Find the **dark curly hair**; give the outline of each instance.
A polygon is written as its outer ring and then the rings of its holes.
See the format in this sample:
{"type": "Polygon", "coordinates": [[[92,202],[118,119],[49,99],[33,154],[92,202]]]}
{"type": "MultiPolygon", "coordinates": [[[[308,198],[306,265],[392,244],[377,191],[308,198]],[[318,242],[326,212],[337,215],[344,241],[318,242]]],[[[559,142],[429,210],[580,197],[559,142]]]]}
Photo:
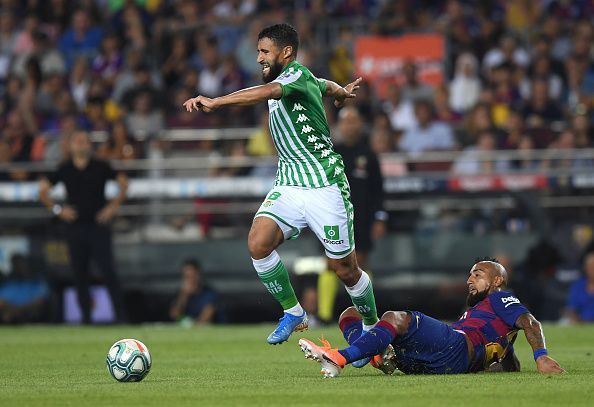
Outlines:
{"type": "Polygon", "coordinates": [[[276,24],[265,28],[260,32],[258,36],[258,40],[261,40],[263,38],[268,38],[272,40],[274,44],[281,48],[287,46],[291,46],[293,49],[293,56],[296,56],[299,46],[299,37],[297,32],[294,27],[285,23],[280,24],[276,24]]]}

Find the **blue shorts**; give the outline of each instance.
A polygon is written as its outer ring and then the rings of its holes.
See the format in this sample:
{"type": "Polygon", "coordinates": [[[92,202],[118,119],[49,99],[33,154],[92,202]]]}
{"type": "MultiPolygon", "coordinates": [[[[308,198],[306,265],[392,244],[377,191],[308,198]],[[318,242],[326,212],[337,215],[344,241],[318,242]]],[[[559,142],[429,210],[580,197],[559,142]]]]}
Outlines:
{"type": "Polygon", "coordinates": [[[395,350],[398,369],[407,374],[448,374],[467,373],[469,364],[467,343],[464,334],[455,330],[446,324],[417,311],[406,311],[411,315],[411,319],[408,331],[403,337],[397,337],[392,343],[395,350]]]}

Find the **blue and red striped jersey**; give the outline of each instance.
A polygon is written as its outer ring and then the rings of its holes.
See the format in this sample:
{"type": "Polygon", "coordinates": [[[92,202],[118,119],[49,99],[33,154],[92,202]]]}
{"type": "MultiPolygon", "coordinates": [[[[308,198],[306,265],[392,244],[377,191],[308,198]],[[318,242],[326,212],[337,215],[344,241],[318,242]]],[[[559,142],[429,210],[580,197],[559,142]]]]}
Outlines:
{"type": "Polygon", "coordinates": [[[514,296],[510,293],[505,291],[498,291],[492,293],[473,307],[469,308],[460,319],[451,325],[455,329],[462,331],[467,335],[474,347],[474,357],[469,370],[473,372],[483,370],[506,355],[512,348],[518,330],[515,326],[518,317],[530,311],[514,296]]]}

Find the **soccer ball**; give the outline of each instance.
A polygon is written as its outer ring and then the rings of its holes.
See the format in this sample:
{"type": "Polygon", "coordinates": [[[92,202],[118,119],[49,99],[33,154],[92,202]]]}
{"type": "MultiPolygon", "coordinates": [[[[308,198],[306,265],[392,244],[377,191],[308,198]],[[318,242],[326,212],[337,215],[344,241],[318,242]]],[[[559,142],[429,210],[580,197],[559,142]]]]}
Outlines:
{"type": "Polygon", "coordinates": [[[135,339],[122,339],[113,344],[109,350],[106,360],[108,370],[112,377],[118,381],[123,382],[141,381],[149,372],[151,367],[152,361],[148,348],[141,342],[135,339]]]}

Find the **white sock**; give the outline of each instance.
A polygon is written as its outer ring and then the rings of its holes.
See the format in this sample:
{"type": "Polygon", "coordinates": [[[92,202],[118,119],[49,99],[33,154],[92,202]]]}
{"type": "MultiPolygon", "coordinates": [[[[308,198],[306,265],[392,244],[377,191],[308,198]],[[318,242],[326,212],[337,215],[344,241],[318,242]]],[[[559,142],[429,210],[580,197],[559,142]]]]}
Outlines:
{"type": "Polygon", "coordinates": [[[361,276],[359,280],[354,286],[350,287],[345,287],[346,290],[351,297],[357,297],[362,295],[369,285],[370,283],[370,279],[368,274],[364,271],[363,270],[361,276]]]}
{"type": "Polygon", "coordinates": [[[296,305],[288,309],[284,310],[284,312],[295,316],[302,316],[304,313],[304,311],[302,307],[299,302],[296,305]]]}
{"type": "Polygon", "coordinates": [[[259,273],[264,273],[271,270],[275,266],[277,265],[280,260],[280,257],[276,251],[272,251],[268,256],[262,259],[257,260],[252,258],[252,260],[255,270],[259,273]]]}

